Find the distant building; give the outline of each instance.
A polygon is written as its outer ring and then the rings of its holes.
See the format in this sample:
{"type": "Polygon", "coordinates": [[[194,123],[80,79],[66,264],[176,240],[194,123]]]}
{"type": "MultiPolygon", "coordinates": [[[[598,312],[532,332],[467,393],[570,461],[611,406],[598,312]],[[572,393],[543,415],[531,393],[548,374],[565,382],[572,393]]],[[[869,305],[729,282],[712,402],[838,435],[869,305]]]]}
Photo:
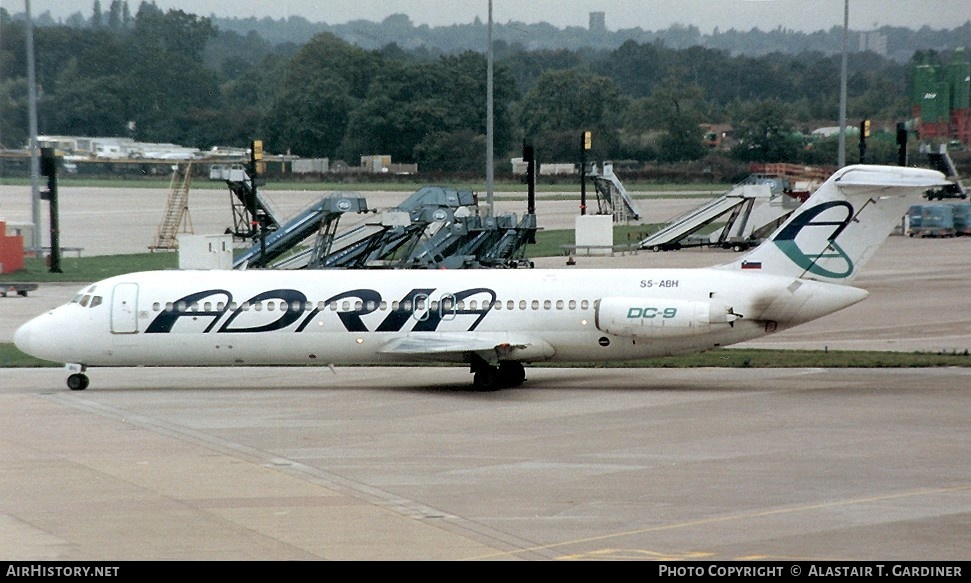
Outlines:
{"type": "Polygon", "coordinates": [[[878,32],[860,32],[859,50],[862,52],[869,51],[884,57],[886,57],[888,44],[886,35],[878,32]]]}
{"type": "Polygon", "coordinates": [[[591,12],[589,16],[589,32],[597,34],[603,34],[607,32],[605,20],[605,12],[599,11],[601,12],[591,12]]]}
{"type": "Polygon", "coordinates": [[[359,167],[359,172],[374,174],[385,174],[387,173],[400,175],[409,174],[414,174],[418,172],[418,168],[417,164],[408,164],[392,163],[391,155],[369,155],[367,156],[361,156],[361,163],[359,167]]]}

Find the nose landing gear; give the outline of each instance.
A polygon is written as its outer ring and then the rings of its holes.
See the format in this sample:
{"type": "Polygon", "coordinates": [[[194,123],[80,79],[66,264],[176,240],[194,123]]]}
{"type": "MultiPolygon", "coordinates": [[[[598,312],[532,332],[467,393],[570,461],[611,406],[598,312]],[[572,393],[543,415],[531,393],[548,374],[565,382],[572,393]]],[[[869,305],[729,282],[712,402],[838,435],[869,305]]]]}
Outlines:
{"type": "Polygon", "coordinates": [[[86,389],[89,385],[89,378],[84,373],[86,369],[85,365],[76,363],[66,363],[65,368],[71,373],[68,377],[66,381],[68,388],[73,391],[81,391],[86,389]]]}
{"type": "Polygon", "coordinates": [[[75,373],[68,376],[67,383],[68,388],[73,391],[81,391],[86,389],[89,385],[89,379],[84,373],[75,373]]]}

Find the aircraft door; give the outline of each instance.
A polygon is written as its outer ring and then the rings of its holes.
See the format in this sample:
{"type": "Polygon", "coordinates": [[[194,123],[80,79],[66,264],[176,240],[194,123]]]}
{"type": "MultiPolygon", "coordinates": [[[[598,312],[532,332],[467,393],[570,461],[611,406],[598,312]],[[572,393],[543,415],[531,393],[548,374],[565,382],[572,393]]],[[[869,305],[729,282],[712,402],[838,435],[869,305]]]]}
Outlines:
{"type": "Polygon", "coordinates": [[[121,283],[114,286],[112,293],[111,308],[111,332],[117,334],[132,334],[137,333],[137,307],[138,283],[121,283]]]}
{"type": "Polygon", "coordinates": [[[455,295],[450,294],[442,297],[439,304],[440,319],[443,321],[449,321],[454,320],[457,314],[457,300],[455,295]]]}
{"type": "Polygon", "coordinates": [[[419,321],[426,321],[429,317],[428,305],[429,303],[429,296],[426,294],[416,294],[413,299],[414,304],[412,314],[415,319],[419,321]]]}

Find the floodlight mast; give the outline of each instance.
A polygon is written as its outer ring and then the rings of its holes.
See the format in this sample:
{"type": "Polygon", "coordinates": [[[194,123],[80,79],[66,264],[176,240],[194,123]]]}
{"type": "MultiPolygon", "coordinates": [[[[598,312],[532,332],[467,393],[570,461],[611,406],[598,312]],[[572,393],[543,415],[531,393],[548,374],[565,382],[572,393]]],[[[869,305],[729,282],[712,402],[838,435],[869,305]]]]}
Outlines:
{"type": "Polygon", "coordinates": [[[40,228],[41,218],[41,204],[39,179],[40,169],[37,118],[37,98],[34,47],[33,36],[33,26],[29,0],[25,0],[26,28],[26,41],[29,109],[28,117],[29,125],[29,134],[30,164],[32,191],[32,220],[34,225],[32,230],[31,249],[39,255],[42,247],[40,228]]]}
{"type": "Polygon", "coordinates": [[[840,113],[840,128],[838,148],[838,167],[842,169],[846,164],[847,103],[847,64],[848,40],[849,0],[844,0],[844,16],[843,39],[841,69],[840,104],[839,103],[840,113]]]}
{"type": "Polygon", "coordinates": [[[494,119],[493,98],[494,80],[493,76],[494,62],[493,37],[493,1],[489,0],[488,4],[487,63],[487,113],[486,162],[486,179],[487,201],[490,216],[494,216],[494,119]]]}

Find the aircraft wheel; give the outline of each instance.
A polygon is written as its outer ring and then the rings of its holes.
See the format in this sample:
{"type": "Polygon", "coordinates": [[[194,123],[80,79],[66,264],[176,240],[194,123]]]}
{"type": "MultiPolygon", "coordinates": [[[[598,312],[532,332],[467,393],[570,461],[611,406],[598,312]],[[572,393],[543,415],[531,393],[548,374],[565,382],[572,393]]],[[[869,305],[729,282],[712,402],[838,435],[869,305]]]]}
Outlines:
{"type": "Polygon", "coordinates": [[[67,379],[67,385],[70,390],[77,391],[85,390],[89,385],[89,378],[85,375],[80,373],[76,373],[70,375],[67,379]]]}
{"type": "Polygon", "coordinates": [[[473,385],[476,390],[483,391],[494,391],[500,389],[502,385],[500,378],[499,369],[491,366],[479,368],[474,374],[473,385]]]}
{"type": "Polygon", "coordinates": [[[514,361],[504,361],[499,363],[498,374],[502,384],[509,387],[515,387],[519,386],[525,381],[526,377],[525,369],[522,363],[514,361]]]}

